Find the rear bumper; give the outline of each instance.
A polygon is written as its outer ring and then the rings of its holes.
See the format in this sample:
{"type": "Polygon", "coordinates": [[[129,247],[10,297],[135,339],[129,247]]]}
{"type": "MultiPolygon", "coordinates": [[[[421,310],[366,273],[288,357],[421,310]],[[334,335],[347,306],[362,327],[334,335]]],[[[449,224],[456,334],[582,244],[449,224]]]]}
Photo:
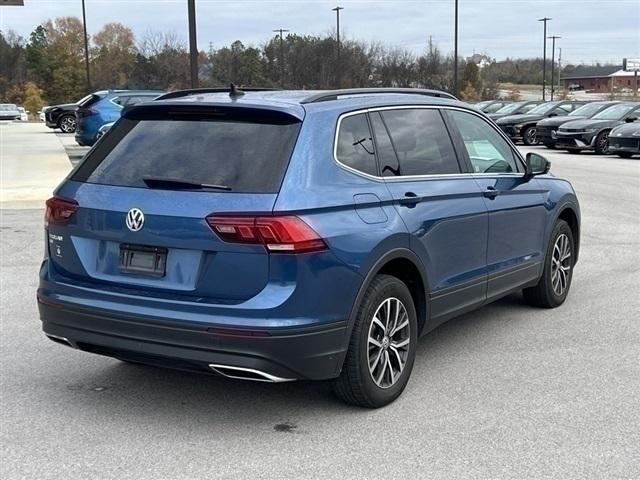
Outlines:
{"type": "Polygon", "coordinates": [[[347,321],[320,326],[290,329],[268,329],[254,330],[225,328],[220,330],[214,325],[206,325],[127,316],[119,313],[89,310],[39,297],[38,304],[43,331],[52,339],[85,351],[137,362],[172,368],[210,373],[215,373],[211,365],[222,367],[216,370],[230,372],[234,369],[243,369],[265,373],[264,379],[272,377],[271,381],[280,381],[300,379],[318,380],[332,378],[339,374],[346,351],[347,321]]]}
{"type": "Polygon", "coordinates": [[[84,133],[80,133],[76,131],[75,138],[76,143],[81,146],[93,146],[93,145],[96,141],[96,135],[98,134],[84,133]]]}

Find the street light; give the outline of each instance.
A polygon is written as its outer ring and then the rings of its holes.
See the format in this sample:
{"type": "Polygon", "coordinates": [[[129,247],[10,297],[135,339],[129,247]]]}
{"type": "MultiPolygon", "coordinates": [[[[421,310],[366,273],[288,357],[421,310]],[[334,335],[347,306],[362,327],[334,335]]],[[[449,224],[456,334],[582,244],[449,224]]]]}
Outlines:
{"type": "Polygon", "coordinates": [[[555,40],[558,39],[563,38],[559,36],[551,36],[547,38],[553,39],[552,40],[552,54],[551,75],[551,95],[550,100],[553,101],[554,95],[554,75],[555,53],[555,40]]]}
{"type": "Polygon", "coordinates": [[[458,93],[458,0],[455,0],[455,15],[454,13],[455,18],[454,37],[454,78],[453,95],[457,97],[458,93]]]}
{"type": "Polygon", "coordinates": [[[284,71],[285,73],[284,64],[284,51],[283,36],[283,32],[289,32],[289,30],[280,28],[281,29],[274,29],[272,32],[279,33],[280,41],[280,82],[281,88],[284,88],[284,71]]]}
{"type": "Polygon", "coordinates": [[[331,10],[336,12],[336,22],[337,44],[337,49],[336,72],[336,78],[337,88],[341,88],[341,79],[340,56],[340,47],[341,49],[340,40],[340,10],[343,10],[345,8],[337,6],[331,10]]]}
{"type": "Polygon", "coordinates": [[[546,78],[546,41],[547,37],[546,32],[547,34],[547,21],[551,20],[551,18],[545,17],[538,20],[544,23],[543,38],[543,67],[542,90],[542,100],[545,101],[546,78]]]}
{"type": "Polygon", "coordinates": [[[84,33],[84,41],[86,76],[87,92],[91,91],[90,73],[89,66],[88,38],[86,24],[85,1],[86,0],[82,0],[83,29],[84,33]]]}
{"type": "Polygon", "coordinates": [[[196,35],[196,23],[195,0],[187,0],[188,4],[188,18],[189,38],[190,60],[190,66],[191,88],[198,88],[198,55],[196,35]]]}

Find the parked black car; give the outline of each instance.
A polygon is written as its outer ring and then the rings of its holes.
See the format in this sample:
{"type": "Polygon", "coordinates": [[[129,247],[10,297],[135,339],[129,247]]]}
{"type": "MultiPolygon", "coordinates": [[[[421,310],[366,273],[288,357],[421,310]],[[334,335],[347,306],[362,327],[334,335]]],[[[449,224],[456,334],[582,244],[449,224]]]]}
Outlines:
{"type": "Polygon", "coordinates": [[[635,122],[633,123],[625,123],[614,128],[609,135],[609,152],[617,155],[623,158],[630,158],[634,155],[640,155],[640,122],[635,122]]]}
{"type": "Polygon", "coordinates": [[[556,101],[543,103],[533,108],[524,114],[511,115],[498,119],[496,122],[505,133],[515,142],[522,140],[525,145],[529,146],[538,144],[536,133],[536,124],[542,119],[566,114],[585,104],[585,102],[565,101],[556,101]]]}
{"type": "Polygon", "coordinates": [[[590,118],[613,105],[620,103],[619,101],[604,101],[588,103],[576,109],[567,115],[556,116],[543,119],[536,124],[536,135],[539,143],[544,144],[547,148],[554,149],[556,144],[558,128],[563,124],[570,121],[581,119],[590,118]]]}
{"type": "Polygon", "coordinates": [[[478,109],[485,113],[495,113],[503,107],[514,102],[505,100],[489,100],[487,101],[482,101],[475,104],[473,106],[478,109]]]}
{"type": "Polygon", "coordinates": [[[573,152],[578,152],[582,150],[594,150],[599,154],[609,154],[609,133],[611,129],[626,122],[634,122],[640,118],[640,103],[634,102],[623,102],[608,108],[588,119],[571,121],[560,126],[557,133],[556,147],[573,152]]]}
{"type": "Polygon", "coordinates": [[[53,129],[59,129],[66,133],[74,133],[77,126],[76,112],[79,107],[92,98],[91,94],[84,97],[76,103],[63,104],[51,106],[44,109],[45,121],[46,126],[53,129]]]}
{"type": "Polygon", "coordinates": [[[494,113],[489,113],[488,116],[494,121],[498,119],[509,115],[522,114],[526,113],[537,106],[545,102],[539,101],[521,101],[519,102],[515,102],[504,106],[498,110],[494,113]]]}

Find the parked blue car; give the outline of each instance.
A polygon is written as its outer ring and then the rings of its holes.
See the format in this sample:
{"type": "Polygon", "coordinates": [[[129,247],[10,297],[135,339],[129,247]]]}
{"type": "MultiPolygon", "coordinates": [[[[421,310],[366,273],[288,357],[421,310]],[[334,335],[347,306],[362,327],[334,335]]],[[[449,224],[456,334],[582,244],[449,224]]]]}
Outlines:
{"type": "Polygon", "coordinates": [[[152,100],[165,92],[159,91],[137,90],[108,90],[95,92],[78,107],[76,113],[77,124],[75,132],[75,139],[78,144],[82,146],[92,146],[99,139],[98,132],[100,128],[107,123],[114,122],[120,118],[121,112],[124,107],[152,100]]]}
{"type": "Polygon", "coordinates": [[[111,356],[125,361],[219,374],[231,378],[276,382],[300,379],[332,379],[337,395],[346,402],[367,407],[382,407],[398,397],[410,379],[418,338],[450,318],[521,290],[529,304],[554,308],[566,301],[580,247],[580,208],[571,184],[550,174],[548,161],[532,152],[524,159],[505,134],[484,114],[445,93],[425,90],[232,91],[189,91],[170,93],[152,102],[130,108],[47,202],[46,227],[47,242],[37,295],[44,332],[51,340],[88,352],[111,356]]]}

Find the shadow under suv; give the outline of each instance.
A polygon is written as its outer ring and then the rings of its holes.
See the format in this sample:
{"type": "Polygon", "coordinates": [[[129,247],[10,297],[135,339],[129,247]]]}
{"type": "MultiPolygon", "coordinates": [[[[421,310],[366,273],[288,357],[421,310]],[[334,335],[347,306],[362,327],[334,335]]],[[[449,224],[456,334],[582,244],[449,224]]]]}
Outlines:
{"type": "Polygon", "coordinates": [[[510,141],[485,115],[441,92],[420,90],[270,91],[224,92],[202,90],[170,93],[152,102],[130,107],[46,202],[46,248],[37,296],[44,332],[51,340],[85,351],[129,361],[218,374],[234,378],[274,382],[302,379],[331,379],[338,396],[348,403],[375,408],[392,402],[404,390],[412,370],[418,338],[450,318],[522,289],[530,304],[554,308],[566,300],[579,250],[580,209],[571,184],[550,174],[547,160],[531,152],[525,161],[510,141]]]}

